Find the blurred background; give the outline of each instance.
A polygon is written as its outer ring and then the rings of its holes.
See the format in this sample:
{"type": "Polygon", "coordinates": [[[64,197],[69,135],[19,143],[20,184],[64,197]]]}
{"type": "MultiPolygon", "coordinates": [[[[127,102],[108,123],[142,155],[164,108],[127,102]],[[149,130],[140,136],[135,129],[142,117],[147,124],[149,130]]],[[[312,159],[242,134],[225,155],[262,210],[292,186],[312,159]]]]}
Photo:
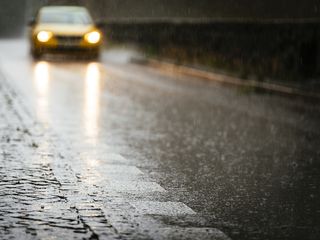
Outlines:
{"type": "Polygon", "coordinates": [[[227,0],[221,1],[201,0],[197,1],[187,0],[165,0],[161,1],[153,0],[140,0],[136,1],[124,0],[93,0],[89,1],[81,0],[2,0],[2,6],[0,10],[0,37],[10,37],[25,34],[25,26],[28,21],[42,5],[84,5],[88,7],[95,19],[104,23],[104,29],[109,43],[133,43],[141,47],[149,56],[167,59],[179,64],[188,64],[226,71],[242,78],[254,78],[260,80],[270,78],[299,82],[316,78],[320,76],[319,51],[319,29],[320,5],[318,0],[270,0],[266,1],[246,0],[227,0]]]}
{"type": "MultiPolygon", "coordinates": [[[[53,129],[62,140],[56,145],[66,145],[52,152],[72,152],[72,157],[59,158],[62,166],[70,166],[77,175],[79,188],[105,189],[111,181],[126,180],[122,187],[130,189],[124,195],[134,199],[182,202],[200,214],[201,218],[166,218],[162,220],[172,226],[209,226],[221,230],[233,239],[320,240],[320,162],[320,103],[320,0],[85,0],[72,1],[26,0],[1,0],[0,17],[0,86],[10,86],[18,92],[14,96],[26,106],[47,130],[53,129]],[[99,61],[66,56],[46,56],[39,61],[32,59],[28,42],[28,24],[40,7],[46,5],[85,5],[105,33],[105,43],[99,61]],[[168,196],[153,194],[131,195],[132,179],[122,179],[126,171],[111,175],[107,173],[110,153],[116,153],[120,160],[110,163],[141,169],[151,178],[132,177],[133,181],[154,181],[167,190],[168,196]],[[214,81],[181,73],[176,65],[186,65],[189,72],[201,72],[215,77],[214,81]],[[164,67],[155,67],[147,62],[153,61],[176,67],[177,71],[164,67]],[[220,84],[219,79],[236,79],[235,85],[220,84]],[[259,85],[276,86],[278,90],[255,87],[259,85]],[[203,224],[202,216],[207,220],[203,224]]],[[[0,206],[0,239],[2,223],[5,230],[26,232],[24,224],[29,213],[11,202],[21,193],[22,202],[29,198],[29,188],[18,188],[15,182],[4,190],[8,204],[0,206]],[[9,220],[7,205],[14,207],[9,220]]],[[[46,211],[32,212],[31,229],[46,228],[48,219],[61,223],[61,212],[50,206],[56,212],[45,216],[46,211]],[[40,214],[43,218],[38,225],[32,226],[40,214]]],[[[0,100],[9,104],[0,109],[0,125],[6,130],[6,121],[15,123],[5,111],[10,110],[19,112],[14,101],[8,100],[0,87],[0,100]]],[[[31,145],[34,152],[45,153],[56,147],[51,141],[39,136],[36,129],[35,143],[20,143],[27,146],[31,145]]],[[[0,161],[0,173],[12,172],[18,180],[30,172],[9,168],[12,159],[3,157],[0,161]]],[[[71,227],[64,231],[55,227],[44,233],[59,239],[72,238],[74,225],[66,218],[71,227]],[[59,232],[70,234],[59,238],[59,232]]],[[[36,162],[55,164],[56,158],[38,156],[34,159],[27,157],[24,166],[28,168],[36,162]]],[[[39,209],[39,202],[30,197],[31,209],[39,209]]],[[[104,199],[108,192],[98,190],[97,199],[104,199]]],[[[9,144],[10,131],[7,137],[2,135],[2,143],[9,144]]],[[[45,211],[51,203],[45,199],[45,211]]],[[[61,196],[62,207],[66,198],[61,196]]],[[[111,204],[108,197],[105,206],[111,204]]],[[[92,230],[97,222],[92,221],[92,230]]],[[[128,214],[126,209],[120,214],[128,214]]]]}

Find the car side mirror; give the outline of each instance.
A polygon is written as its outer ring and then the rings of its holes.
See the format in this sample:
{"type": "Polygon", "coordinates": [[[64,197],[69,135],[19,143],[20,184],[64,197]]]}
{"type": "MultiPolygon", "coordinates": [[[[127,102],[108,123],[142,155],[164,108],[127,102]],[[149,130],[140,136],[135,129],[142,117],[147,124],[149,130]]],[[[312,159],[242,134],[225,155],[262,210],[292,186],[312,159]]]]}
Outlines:
{"type": "Polygon", "coordinates": [[[33,18],[28,21],[28,26],[34,26],[36,24],[36,20],[33,18]]]}
{"type": "Polygon", "coordinates": [[[99,20],[95,22],[96,27],[100,28],[100,29],[104,27],[105,26],[105,22],[101,20],[99,20]]]}

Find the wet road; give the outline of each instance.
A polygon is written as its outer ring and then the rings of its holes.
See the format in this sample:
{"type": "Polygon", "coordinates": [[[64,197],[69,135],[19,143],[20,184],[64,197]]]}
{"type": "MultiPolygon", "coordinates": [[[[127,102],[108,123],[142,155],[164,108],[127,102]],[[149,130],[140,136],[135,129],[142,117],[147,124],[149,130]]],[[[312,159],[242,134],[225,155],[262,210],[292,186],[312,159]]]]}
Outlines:
{"type": "MultiPolygon", "coordinates": [[[[160,237],[151,231],[159,225],[172,228],[188,229],[173,239],[197,236],[201,239],[219,239],[224,237],[218,229],[233,239],[319,239],[320,235],[320,158],[320,105],[302,100],[258,93],[248,89],[229,88],[212,82],[207,82],[172,73],[167,73],[130,63],[131,50],[109,50],[103,53],[101,62],[66,60],[59,57],[51,57],[38,62],[33,62],[28,54],[28,44],[22,40],[0,41],[0,70],[8,83],[17,93],[35,121],[41,125],[45,132],[54,132],[55,140],[42,136],[36,144],[39,151],[48,151],[51,141],[55,141],[61,152],[66,152],[69,157],[61,156],[59,164],[68,164],[76,176],[75,187],[86,190],[87,195],[96,198],[107,199],[109,195],[121,202],[117,208],[124,216],[133,209],[139,213],[132,231],[141,235],[131,235],[137,238],[160,237]],[[144,235],[140,228],[151,232],[144,235]]],[[[113,215],[108,217],[108,204],[104,203],[104,217],[112,223],[113,215]]],[[[117,233],[128,226],[114,224],[117,233]]],[[[56,160],[52,158],[45,167],[50,168],[56,160]]],[[[57,168],[57,176],[65,170],[57,168]]],[[[102,237],[97,230],[94,236],[102,237]]],[[[76,206],[82,200],[74,200],[76,206]]]]}

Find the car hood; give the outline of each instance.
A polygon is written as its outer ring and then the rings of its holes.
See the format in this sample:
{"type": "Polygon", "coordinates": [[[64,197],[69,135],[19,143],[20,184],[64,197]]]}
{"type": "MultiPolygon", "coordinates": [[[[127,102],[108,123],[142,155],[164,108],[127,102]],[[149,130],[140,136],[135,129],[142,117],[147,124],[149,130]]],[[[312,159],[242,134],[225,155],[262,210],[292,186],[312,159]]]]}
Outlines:
{"type": "Polygon", "coordinates": [[[83,35],[91,31],[96,30],[95,26],[93,25],[88,25],[60,24],[38,24],[34,29],[34,33],[36,33],[40,31],[49,31],[57,35],[65,35],[69,36],[74,35],[83,35]]]}

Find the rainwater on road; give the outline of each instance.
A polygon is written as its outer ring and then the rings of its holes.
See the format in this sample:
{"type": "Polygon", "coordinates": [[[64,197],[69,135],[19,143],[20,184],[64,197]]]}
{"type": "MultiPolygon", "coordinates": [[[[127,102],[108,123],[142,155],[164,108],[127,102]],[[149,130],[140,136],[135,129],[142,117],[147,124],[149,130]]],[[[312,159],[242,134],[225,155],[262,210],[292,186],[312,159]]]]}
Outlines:
{"type": "Polygon", "coordinates": [[[18,239],[44,238],[51,235],[57,238],[144,239],[248,239],[320,239],[320,105],[294,98],[258,93],[251,89],[228,87],[211,82],[191,78],[171,72],[166,72],[131,63],[129,58],[136,53],[124,48],[104,51],[100,62],[53,56],[48,56],[39,61],[33,61],[29,55],[27,42],[23,40],[1,40],[0,45],[0,77],[2,106],[14,102],[1,110],[2,120],[2,153],[0,172],[1,195],[0,210],[0,237],[12,236],[18,239]],[[23,192],[29,190],[29,195],[25,197],[23,192]],[[33,203],[33,199],[40,201],[38,205],[33,203]],[[12,139],[18,140],[13,145],[12,139]]]}

